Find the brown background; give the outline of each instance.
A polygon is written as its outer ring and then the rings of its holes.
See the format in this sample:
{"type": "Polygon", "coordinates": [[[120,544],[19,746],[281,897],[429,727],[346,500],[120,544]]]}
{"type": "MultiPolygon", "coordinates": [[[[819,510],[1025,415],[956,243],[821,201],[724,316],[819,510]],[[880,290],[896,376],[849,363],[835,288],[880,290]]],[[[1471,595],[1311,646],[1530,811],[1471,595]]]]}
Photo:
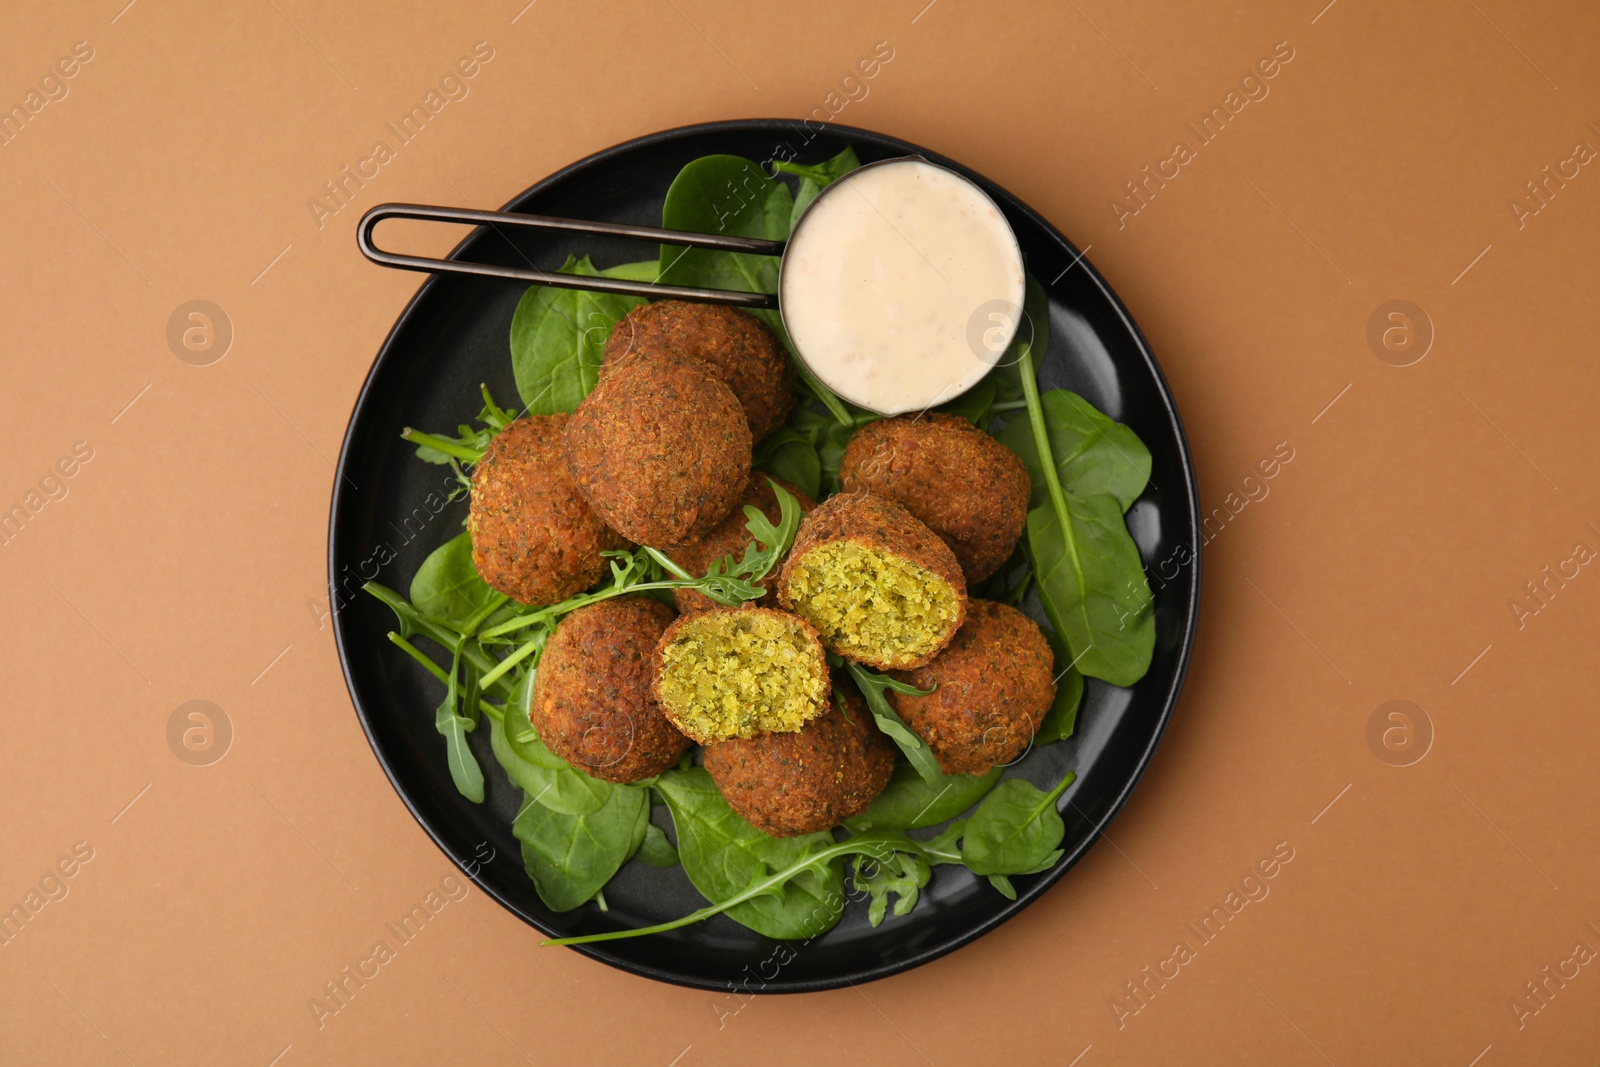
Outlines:
{"type": "Polygon", "coordinates": [[[1581,541],[1599,550],[1594,283],[1600,168],[1590,163],[1520,229],[1508,201],[1581,141],[1600,146],[1600,7],[1487,0],[1372,2],[979,4],[971,0],[749,5],[703,0],[378,5],[101,1],[11,6],[0,29],[0,105],[15,104],[78,40],[95,55],[0,153],[3,508],[19,503],[79,440],[94,456],[0,551],[9,688],[0,740],[0,903],[9,909],[81,840],[94,856],[0,953],[0,1058],[9,1063],[510,1063],[968,1062],[998,1045],[1019,1063],[1590,1064],[1600,1041],[1600,965],[1587,965],[1522,1020],[1507,1003],[1582,943],[1600,951],[1595,691],[1600,578],[1585,567],[1519,628],[1511,601],[1581,541]],[[351,714],[325,615],[324,545],[332,462],[369,361],[419,279],[367,265],[353,247],[355,217],[382,199],[496,205],[555,168],[629,137],[698,120],[810,113],[882,39],[895,57],[837,118],[916,141],[982,169],[1085,246],[1149,335],[1182,406],[1207,506],[1218,505],[1282,441],[1296,457],[1207,547],[1204,609],[1193,669],[1165,745],[1110,837],[1039,903],[995,934],[924,969],[852,991],[750,1001],[652,984],[556,949],[479,893],[452,905],[320,1030],[306,1003],[452,869],[393,795],[351,714]],[[495,56],[429,127],[320,230],[306,205],[480,39],[495,56]],[[1295,54],[1257,101],[1121,229],[1108,202],[1283,40],[1295,54]],[[1296,853],[1270,889],[1120,1028],[1109,1003],[1281,840],[1296,853]],[[1420,304],[1437,334],[1425,360],[1396,368],[1368,349],[1368,316],[1392,298],[1420,304]],[[202,368],[178,360],[165,340],[169,315],[193,298],[223,307],[236,334],[224,359],[202,368]],[[191,767],[168,749],[167,720],[192,698],[219,704],[236,733],[224,760],[191,767]],[[1396,768],[1366,738],[1374,709],[1396,698],[1417,704],[1435,733],[1422,761],[1396,768]]]}

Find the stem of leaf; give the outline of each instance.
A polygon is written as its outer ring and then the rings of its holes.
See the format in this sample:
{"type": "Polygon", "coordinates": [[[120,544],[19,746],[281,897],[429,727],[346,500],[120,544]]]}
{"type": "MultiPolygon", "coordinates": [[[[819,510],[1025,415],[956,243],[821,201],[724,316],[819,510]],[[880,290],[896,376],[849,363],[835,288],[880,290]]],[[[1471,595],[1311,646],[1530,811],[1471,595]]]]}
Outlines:
{"type": "Polygon", "coordinates": [[[991,405],[989,409],[990,413],[1000,413],[1023,409],[1028,406],[1026,400],[1021,400],[1017,401],[1009,401],[997,402],[991,405]]]}
{"type": "Polygon", "coordinates": [[[497,592],[486,606],[469,618],[463,626],[464,633],[468,636],[473,635],[481,623],[511,599],[507,594],[497,592]]]}
{"type": "Polygon", "coordinates": [[[387,634],[389,640],[404,651],[431,673],[441,682],[448,686],[449,680],[447,673],[430,658],[398,633],[392,631],[387,634]]]}
{"type": "Polygon", "coordinates": [[[881,861],[887,860],[892,852],[904,848],[908,842],[921,852],[921,844],[901,835],[873,834],[869,833],[834,845],[810,855],[771,875],[753,882],[744,890],[726,900],[698,910],[678,919],[652,926],[542,941],[541,946],[561,946],[623,939],[664,932],[690,925],[724,912],[739,904],[772,891],[806,870],[819,867],[837,857],[852,854],[866,854],[881,861]]]}
{"type": "Polygon", "coordinates": [[[682,580],[693,581],[694,577],[672,560],[666,554],[655,548],[648,546],[641,546],[646,553],[667,571],[682,580]]]}
{"type": "Polygon", "coordinates": [[[429,448],[449,456],[476,464],[482,460],[483,453],[449,440],[408,427],[402,431],[401,437],[408,442],[429,448]]]}
{"type": "Polygon", "coordinates": [[[1048,493],[1057,516],[1067,554],[1076,559],[1077,547],[1068,509],[1051,447],[1031,355],[1031,345],[1023,345],[1019,359],[1019,370],[1031,429],[1048,493]]]}

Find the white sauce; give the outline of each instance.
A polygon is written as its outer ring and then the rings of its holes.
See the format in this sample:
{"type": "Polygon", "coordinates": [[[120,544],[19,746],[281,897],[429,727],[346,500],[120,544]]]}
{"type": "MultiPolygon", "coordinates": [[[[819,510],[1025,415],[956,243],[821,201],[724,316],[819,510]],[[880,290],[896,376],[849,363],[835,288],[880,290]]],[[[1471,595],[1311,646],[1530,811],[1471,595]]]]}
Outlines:
{"type": "Polygon", "coordinates": [[[804,215],[787,247],[782,268],[780,299],[785,326],[804,363],[837,394],[862,407],[886,415],[924,409],[957,398],[993,368],[1015,332],[1024,298],[1024,268],[1016,237],[994,203],[977,186],[951,171],[920,160],[900,160],[855,171],[829,186],[804,215]]]}

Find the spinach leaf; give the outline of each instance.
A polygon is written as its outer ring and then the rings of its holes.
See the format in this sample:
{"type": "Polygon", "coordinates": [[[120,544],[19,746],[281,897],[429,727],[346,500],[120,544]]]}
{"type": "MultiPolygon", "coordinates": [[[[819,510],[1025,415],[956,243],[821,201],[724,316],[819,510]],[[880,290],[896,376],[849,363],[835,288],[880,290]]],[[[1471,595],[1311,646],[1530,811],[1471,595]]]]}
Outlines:
{"type": "Polygon", "coordinates": [[[629,786],[616,787],[602,807],[585,814],[566,814],[527,799],[512,828],[521,843],[525,867],[544,903],[554,911],[568,911],[594,898],[633,852],[644,835],[640,817],[648,818],[648,789],[629,786]]]}
{"type": "Polygon", "coordinates": [[[1064,824],[1055,806],[1056,800],[1075,779],[1075,773],[1070,772],[1047,794],[1021,778],[1006,779],[982,802],[967,823],[961,842],[961,855],[966,866],[976,874],[985,875],[1035,874],[1054,865],[1062,854],[1059,846],[1064,835],[1064,824]]]}
{"type": "MultiPolygon", "coordinates": [[[[1085,497],[1105,493],[1114,497],[1125,512],[1146,488],[1151,468],[1151,455],[1132,429],[1109,418],[1076,394],[1060,388],[1043,392],[1040,397],[1050,445],[1061,486],[1072,495],[1085,497]]],[[[997,437],[1020,456],[1031,473],[1032,491],[1030,506],[1036,507],[1048,500],[1048,492],[1029,420],[1023,416],[1010,419],[997,437]]]]}
{"type": "MultiPolygon", "coordinates": [[[[467,743],[466,734],[474,729],[476,724],[472,719],[457,713],[457,707],[461,697],[461,688],[458,683],[462,670],[461,658],[457,655],[453,659],[448,679],[446,696],[436,711],[436,729],[447,741],[447,761],[452,780],[459,792],[474,803],[481,803],[484,798],[484,780],[482,771],[467,743]]],[[[477,689],[475,678],[471,687],[477,689]]]]}
{"type": "Polygon", "coordinates": [[[926,781],[908,761],[898,761],[886,789],[859,815],[847,821],[846,825],[855,832],[870,829],[893,830],[914,829],[937,825],[967,810],[991,790],[1000,779],[1004,768],[994,767],[985,775],[941,775],[937,782],[926,781]]]}
{"type": "Polygon", "coordinates": [[[652,282],[659,280],[660,262],[658,258],[649,260],[619,264],[612,267],[600,269],[597,273],[603,277],[616,278],[628,280],[652,282]]]}
{"type": "Polygon", "coordinates": [[[1147,672],[1154,650],[1153,598],[1145,578],[1138,550],[1128,533],[1117,500],[1107,495],[1086,498],[1064,497],[1069,533],[1064,533],[1057,509],[1048,503],[1028,512],[1027,537],[1043,608],[1057,634],[1064,637],[1078,671],[1120,686],[1133,685],[1147,672]]]}
{"type": "Polygon", "coordinates": [[[1041,628],[1055,653],[1057,692],[1054,700],[1035,736],[1034,744],[1045,744],[1071,737],[1074,730],[1076,717],[1084,691],[1083,675],[1074,667],[1070,666],[1071,659],[1066,646],[1052,629],[1041,628]]]}
{"type": "MultiPolygon", "coordinates": [[[[680,171],[669,188],[663,207],[663,229],[781,240],[787,237],[793,197],[787,186],[771,178],[760,165],[746,158],[729,155],[710,155],[691,161],[680,171]]],[[[738,291],[776,293],[779,263],[778,257],[663,244],[659,280],[667,284],[700,286],[738,291]]]]}
{"type": "MultiPolygon", "coordinates": [[[[595,385],[604,347],[613,327],[634,307],[645,302],[640,298],[595,292],[533,285],[520,298],[511,323],[510,340],[513,369],[518,391],[529,414],[546,415],[573,411],[595,385]]],[[[588,259],[571,257],[559,268],[562,273],[592,276],[601,274],[588,259]]]]}
{"type": "Polygon", "coordinates": [[[941,782],[944,777],[937,760],[928,745],[903,722],[883,694],[885,689],[908,695],[927,695],[934,690],[921,690],[909,684],[878,673],[853,662],[846,662],[846,668],[863,696],[879,730],[890,738],[897,745],[920,776],[930,785],[941,782]]]}
{"type": "Polygon", "coordinates": [[[804,405],[798,407],[791,413],[786,428],[773,435],[784,440],[793,439],[781,436],[790,433],[810,444],[817,452],[820,469],[819,488],[823,497],[837,491],[837,483],[844,450],[857,429],[882,417],[841,401],[846,417],[842,421],[804,405]]]}
{"type": "Polygon", "coordinates": [[[875,928],[881,924],[887,913],[890,894],[895,895],[894,916],[907,915],[916,904],[921,889],[926,886],[931,876],[931,866],[921,855],[911,852],[894,851],[886,860],[858,853],[854,858],[852,868],[852,883],[855,890],[866,892],[870,898],[868,917],[870,925],[875,928]]]}
{"type": "Polygon", "coordinates": [[[990,411],[996,397],[996,385],[992,377],[986,377],[961,396],[938,407],[939,412],[958,415],[966,419],[980,429],[984,428],[989,420],[990,411]]]}
{"type": "MultiPolygon", "coordinates": [[[[1153,601],[1137,547],[1124,524],[1120,502],[1108,494],[1084,497],[1064,492],[1054,462],[1040,465],[1049,499],[1029,512],[1027,522],[1028,548],[1044,610],[1082,673],[1122,686],[1132,685],[1147,672],[1154,649],[1153,601]]],[[[1019,359],[1030,428],[1038,454],[1049,454],[1048,427],[1035,378],[1030,350],[1025,345],[1019,359]]]]}
{"type": "Polygon", "coordinates": [[[653,824],[647,824],[644,838],[634,858],[650,866],[666,868],[674,867],[679,864],[678,852],[662,830],[653,824]]]}
{"type": "MultiPolygon", "coordinates": [[[[730,808],[707,773],[700,767],[664,772],[655,785],[671,811],[677,832],[679,855],[686,873],[696,888],[712,902],[725,901],[775,873],[796,865],[835,843],[828,832],[789,838],[774,838],[752,826],[730,808]]],[[[766,936],[783,939],[808,939],[835,926],[844,908],[842,860],[836,856],[802,868],[795,875],[726,910],[729,917],[766,936]]]]}
{"type": "Polygon", "coordinates": [[[494,724],[490,737],[494,755],[513,783],[523,790],[530,800],[557,813],[572,815],[589,814],[603,807],[620,786],[592,777],[573,767],[547,748],[536,736],[529,740],[515,740],[514,730],[527,724],[526,706],[510,702],[501,721],[494,724]]]}
{"type": "Polygon", "coordinates": [[[778,171],[795,175],[801,178],[795,197],[790,217],[790,230],[817,194],[831,182],[862,165],[852,146],[847,146],[844,150],[828,160],[816,165],[803,165],[790,162],[776,162],[773,167],[778,171]]]}
{"type": "Polygon", "coordinates": [[[794,485],[812,499],[819,498],[821,487],[821,461],[813,444],[790,427],[782,427],[757,444],[753,461],[755,468],[794,485]]]}
{"type": "Polygon", "coordinates": [[[437,548],[425,559],[411,582],[409,593],[411,602],[421,613],[459,629],[493,605],[503,604],[506,598],[489,587],[478,574],[473,563],[470,536],[465,531],[437,548]]]}
{"type": "Polygon", "coordinates": [[[1022,370],[1021,361],[1025,349],[1033,354],[1034,360],[1041,360],[1047,349],[1049,334],[1049,304],[1046,291],[1030,271],[1027,275],[1023,311],[1024,319],[1007,349],[996,362],[995,370],[985,377],[995,385],[996,402],[1014,406],[1024,395],[1022,379],[1023,373],[1032,374],[1032,369],[1022,370]]]}
{"type": "MultiPolygon", "coordinates": [[[[689,162],[676,176],[663,203],[663,229],[779,240],[787,238],[793,197],[787,186],[773,179],[755,162],[737,155],[709,155],[689,162]]],[[[659,279],[662,283],[751,292],[776,293],[780,266],[778,257],[662,244],[659,279]]],[[[794,365],[803,384],[842,422],[848,418],[842,402],[797,358],[794,365]]],[[[794,348],[776,309],[751,309],[772,330],[792,356],[794,348]]]]}

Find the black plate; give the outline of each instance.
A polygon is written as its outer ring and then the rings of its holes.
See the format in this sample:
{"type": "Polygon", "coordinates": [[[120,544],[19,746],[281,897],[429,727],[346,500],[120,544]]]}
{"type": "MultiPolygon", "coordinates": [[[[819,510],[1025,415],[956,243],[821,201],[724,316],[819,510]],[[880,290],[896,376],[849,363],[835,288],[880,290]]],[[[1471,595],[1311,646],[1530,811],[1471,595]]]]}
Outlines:
{"type": "MultiPolygon", "coordinates": [[[[913,912],[872,929],[858,903],[830,933],[789,950],[722,917],[663,935],[584,946],[579,951],[633,973],[692,987],[777,992],[814,991],[880,978],[938,958],[1022,911],[1082,857],[1127,799],[1151,758],[1175,705],[1192,647],[1199,595],[1197,491],[1189,451],[1170,391],[1145,341],[1117,297],[1070,243],[1035,212],[979,174],[918,146],[867,131],[775,120],[749,120],[698,125],[646,136],[596,154],[536,184],[505,206],[512,211],[658,226],[666,188],[683,164],[704,154],[731,153],[763,161],[792,152],[803,162],[819,161],[853,143],[863,161],[916,153],[975,179],[1000,204],[1018,235],[1031,270],[1050,291],[1050,344],[1040,375],[1045,387],[1069,387],[1137,432],[1154,457],[1151,485],[1127,518],[1153,580],[1157,636],[1154,663],[1145,678],[1128,690],[1089,680],[1074,739],[1035,750],[1009,771],[1047,788],[1072,768],[1079,777],[1066,794],[1064,857],[1045,874],[1013,878],[1019,897],[1013,903],[965,870],[941,866],[913,912]]],[[[375,754],[403,801],[444,852],[490,895],[540,931],[557,936],[657,923],[703,905],[683,872],[628,864],[606,889],[609,914],[591,904],[565,914],[548,911],[526,875],[510,828],[520,795],[500,773],[482,730],[471,739],[488,781],[486,801],[473,805],[454,790],[434,720],[440,685],[383,638],[395,623],[387,608],[358,590],[369,577],[403,590],[429,551],[461,530],[465,502],[434,510],[447,485],[446,469],[421,463],[398,436],[405,426],[450,429],[479,410],[478,383],[487,381],[502,404],[515,400],[507,333],[522,285],[456,277],[431,277],[420,287],[380,350],[354,408],[333,485],[329,555],[335,637],[352,700],[375,754]]],[[[476,230],[453,252],[460,259],[553,269],[572,251],[604,265],[650,258],[655,247],[632,242],[476,230]]]]}

